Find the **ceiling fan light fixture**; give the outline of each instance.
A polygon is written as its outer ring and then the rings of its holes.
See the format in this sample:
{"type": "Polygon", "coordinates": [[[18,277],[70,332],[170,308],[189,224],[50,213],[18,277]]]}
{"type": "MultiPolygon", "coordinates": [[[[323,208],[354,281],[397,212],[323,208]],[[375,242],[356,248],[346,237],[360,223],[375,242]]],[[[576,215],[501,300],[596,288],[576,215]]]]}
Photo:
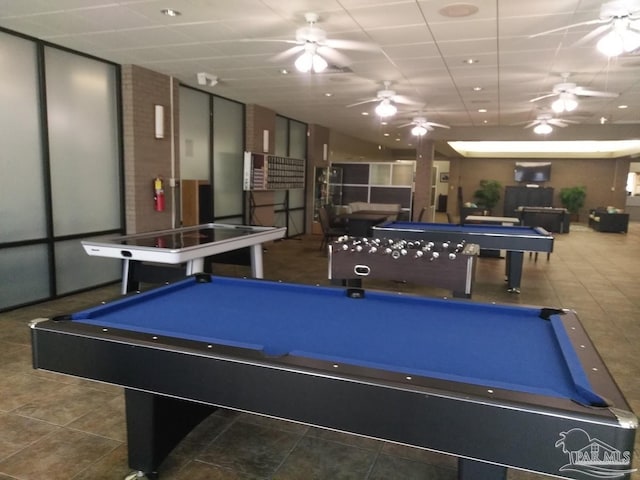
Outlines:
{"type": "Polygon", "coordinates": [[[313,55],[308,52],[305,52],[297,58],[294,64],[297,70],[303,73],[306,73],[310,71],[313,65],[313,55]]]}
{"type": "Polygon", "coordinates": [[[625,52],[630,52],[640,47],[640,33],[629,28],[629,19],[617,19],[613,25],[612,29],[598,41],[597,48],[600,52],[610,57],[617,56],[625,52]]]}
{"type": "Polygon", "coordinates": [[[533,129],[534,133],[541,135],[546,135],[552,132],[553,128],[546,122],[541,122],[533,129]]]}
{"type": "Polygon", "coordinates": [[[420,125],[416,125],[416,126],[412,128],[411,133],[415,136],[422,136],[426,134],[427,133],[427,129],[424,126],[420,125]]]}
{"type": "Polygon", "coordinates": [[[598,42],[596,47],[600,52],[608,57],[613,57],[618,56],[625,51],[624,46],[624,42],[621,36],[615,31],[611,31],[601,38],[598,42]]]}
{"type": "Polygon", "coordinates": [[[376,114],[381,117],[389,117],[395,115],[397,112],[397,107],[388,99],[384,99],[376,106],[375,110],[376,114]]]}
{"type": "Polygon", "coordinates": [[[325,70],[328,66],[328,64],[326,60],[321,56],[317,54],[315,54],[312,58],[312,67],[314,71],[314,72],[319,73],[325,70]]]}
{"type": "Polygon", "coordinates": [[[551,107],[554,112],[559,113],[565,112],[570,112],[576,109],[578,105],[578,103],[574,95],[570,93],[564,92],[559,94],[559,98],[552,103],[551,107]]]}
{"type": "Polygon", "coordinates": [[[306,73],[312,70],[317,73],[324,71],[328,66],[327,61],[321,56],[316,53],[317,46],[312,43],[307,43],[305,46],[305,50],[296,60],[294,64],[297,70],[303,73],[306,73]]]}

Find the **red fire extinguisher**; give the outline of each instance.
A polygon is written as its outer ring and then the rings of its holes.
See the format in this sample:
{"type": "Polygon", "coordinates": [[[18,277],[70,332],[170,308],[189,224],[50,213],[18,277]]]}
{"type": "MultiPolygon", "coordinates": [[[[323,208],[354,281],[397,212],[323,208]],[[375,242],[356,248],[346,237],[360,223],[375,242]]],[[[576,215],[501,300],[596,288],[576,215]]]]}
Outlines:
{"type": "Polygon", "coordinates": [[[161,176],[157,176],[153,181],[154,187],[154,207],[155,211],[162,212],[165,208],[165,197],[163,185],[163,180],[161,176]]]}

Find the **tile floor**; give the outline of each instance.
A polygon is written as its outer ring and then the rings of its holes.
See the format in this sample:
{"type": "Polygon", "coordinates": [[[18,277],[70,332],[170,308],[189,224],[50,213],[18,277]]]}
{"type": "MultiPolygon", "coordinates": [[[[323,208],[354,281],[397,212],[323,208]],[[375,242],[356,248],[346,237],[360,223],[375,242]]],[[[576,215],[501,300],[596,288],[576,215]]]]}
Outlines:
{"type": "MultiPolygon", "coordinates": [[[[0,480],[121,479],[130,473],[127,466],[123,397],[121,388],[31,369],[29,323],[30,319],[71,312],[118,295],[118,286],[112,286],[0,314],[0,480]]],[[[219,411],[210,416],[179,445],[160,469],[160,478],[182,480],[351,479],[358,480],[456,479],[456,458],[388,443],[230,411],[219,411]]],[[[573,225],[571,233],[556,236],[555,250],[548,262],[543,255],[536,261],[525,256],[522,294],[506,294],[503,280],[503,260],[479,258],[474,300],[575,308],[634,410],[640,413],[640,317],[640,223],[632,223],[628,234],[596,233],[581,225],[573,225]]],[[[319,251],[320,237],[309,236],[278,242],[269,246],[265,255],[265,274],[267,278],[294,282],[327,284],[327,258],[319,251]]],[[[371,283],[370,287],[405,290],[420,294],[442,296],[449,292],[388,282],[371,283]]],[[[248,275],[247,267],[221,266],[216,273],[238,276],[248,275]]],[[[541,479],[546,477],[510,470],[509,480],[541,479]]],[[[640,466],[640,456],[636,452],[633,466],[640,466]]],[[[637,472],[632,479],[640,480],[637,472]]]]}

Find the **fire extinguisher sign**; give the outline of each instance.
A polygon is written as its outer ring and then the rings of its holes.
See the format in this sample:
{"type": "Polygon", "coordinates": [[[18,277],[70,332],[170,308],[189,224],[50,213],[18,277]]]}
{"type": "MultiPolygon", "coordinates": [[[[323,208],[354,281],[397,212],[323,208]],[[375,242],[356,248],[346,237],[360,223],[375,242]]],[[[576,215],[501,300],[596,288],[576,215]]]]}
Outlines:
{"type": "Polygon", "coordinates": [[[163,185],[163,178],[159,176],[154,179],[153,183],[154,191],[154,207],[155,211],[162,212],[165,208],[165,197],[163,185]]]}

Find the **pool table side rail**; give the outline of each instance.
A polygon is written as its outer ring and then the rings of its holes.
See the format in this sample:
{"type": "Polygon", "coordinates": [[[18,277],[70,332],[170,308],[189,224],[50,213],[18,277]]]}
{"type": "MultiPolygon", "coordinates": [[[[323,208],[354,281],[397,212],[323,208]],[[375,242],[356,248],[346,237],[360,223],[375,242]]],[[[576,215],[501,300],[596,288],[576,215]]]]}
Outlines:
{"type": "MultiPolygon", "coordinates": [[[[422,378],[402,378],[401,374],[290,356],[270,358],[255,350],[211,345],[201,342],[158,337],[113,329],[105,331],[98,326],[69,321],[33,321],[31,327],[34,367],[104,382],[158,395],[260,414],[429,449],[483,462],[573,478],[572,473],[558,470],[566,463],[565,454],[555,446],[561,433],[580,427],[591,436],[622,451],[633,451],[636,424],[630,411],[620,422],[619,411],[584,407],[567,400],[498,390],[489,393],[482,387],[422,378]],[[535,431],[537,435],[522,435],[527,431],[535,431]]],[[[629,407],[625,404],[616,406],[623,412],[629,407]]]]}
{"type": "Polygon", "coordinates": [[[482,231],[472,232],[469,226],[440,229],[435,227],[450,224],[417,224],[416,227],[395,227],[388,224],[373,226],[373,234],[374,238],[387,237],[400,237],[411,240],[451,241],[455,242],[464,241],[477,244],[483,249],[502,249],[512,251],[527,251],[552,253],[555,238],[541,227],[514,227],[491,225],[481,225],[482,231]],[[417,225],[434,225],[434,229],[425,228],[421,230],[417,225]],[[512,232],[505,232],[504,229],[512,229],[512,232]],[[490,230],[493,227],[495,231],[490,230]]]}

